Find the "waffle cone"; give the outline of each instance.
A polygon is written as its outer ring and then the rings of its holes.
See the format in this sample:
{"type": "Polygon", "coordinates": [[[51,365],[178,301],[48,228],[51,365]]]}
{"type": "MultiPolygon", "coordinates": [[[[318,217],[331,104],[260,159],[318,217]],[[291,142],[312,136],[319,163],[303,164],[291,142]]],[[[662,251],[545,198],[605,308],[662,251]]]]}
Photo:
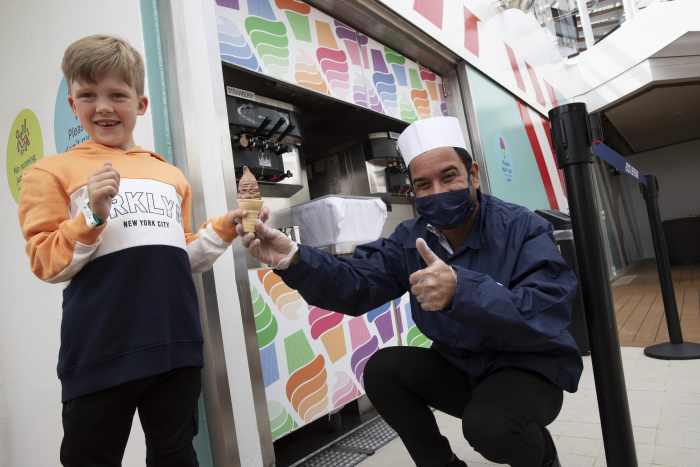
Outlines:
{"type": "Polygon", "coordinates": [[[259,212],[262,207],[264,203],[262,199],[237,199],[239,208],[244,209],[247,211],[246,217],[242,219],[243,224],[245,232],[255,232],[255,222],[258,217],[259,212]]]}

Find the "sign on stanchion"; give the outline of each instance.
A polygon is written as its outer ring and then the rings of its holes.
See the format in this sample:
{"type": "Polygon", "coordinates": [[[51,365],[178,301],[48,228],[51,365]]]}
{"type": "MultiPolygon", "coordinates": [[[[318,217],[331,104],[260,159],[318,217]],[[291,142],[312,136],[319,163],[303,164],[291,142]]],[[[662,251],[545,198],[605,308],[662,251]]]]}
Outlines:
{"type": "Polygon", "coordinates": [[[638,466],[633,435],[614,309],[607,271],[604,246],[594,189],[592,165],[594,158],[591,148],[592,142],[601,140],[599,118],[590,119],[584,103],[573,103],[557,107],[549,111],[552,141],[558,167],[563,172],[569,204],[577,260],[590,346],[605,452],[608,465],[617,467],[638,466]]]}

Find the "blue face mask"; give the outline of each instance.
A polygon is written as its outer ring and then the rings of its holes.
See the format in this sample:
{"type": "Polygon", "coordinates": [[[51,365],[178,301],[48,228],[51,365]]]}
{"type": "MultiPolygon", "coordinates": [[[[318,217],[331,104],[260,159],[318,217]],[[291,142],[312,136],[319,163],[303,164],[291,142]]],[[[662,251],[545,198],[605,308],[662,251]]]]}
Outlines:
{"type": "Polygon", "coordinates": [[[472,214],[476,208],[476,204],[471,203],[471,194],[469,188],[444,192],[426,196],[415,198],[416,208],[420,215],[426,219],[431,225],[442,230],[448,230],[456,228],[465,223],[472,214]]]}

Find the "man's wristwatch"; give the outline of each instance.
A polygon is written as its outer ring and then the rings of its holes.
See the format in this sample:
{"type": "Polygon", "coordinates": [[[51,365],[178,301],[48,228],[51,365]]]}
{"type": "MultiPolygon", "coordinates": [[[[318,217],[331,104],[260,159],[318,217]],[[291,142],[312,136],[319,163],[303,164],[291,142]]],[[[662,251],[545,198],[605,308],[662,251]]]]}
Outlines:
{"type": "Polygon", "coordinates": [[[76,198],[76,203],[84,215],[84,217],[89,228],[94,228],[92,227],[98,226],[106,222],[106,219],[101,219],[95,215],[92,211],[89,206],[89,202],[81,197],[76,198]]]}

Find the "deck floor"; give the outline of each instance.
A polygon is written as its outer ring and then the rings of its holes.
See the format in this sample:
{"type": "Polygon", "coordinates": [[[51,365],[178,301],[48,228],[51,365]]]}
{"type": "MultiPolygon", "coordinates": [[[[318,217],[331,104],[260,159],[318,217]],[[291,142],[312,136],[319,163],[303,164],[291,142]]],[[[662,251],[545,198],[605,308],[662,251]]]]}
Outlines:
{"type": "MultiPolygon", "coordinates": [[[[645,347],[655,344],[669,342],[669,335],[656,263],[654,259],[648,259],[640,262],[612,281],[611,288],[616,316],[616,322],[621,346],[632,347],[645,347]]],[[[700,265],[671,265],[671,273],[683,341],[700,343],[700,265]]]]}

